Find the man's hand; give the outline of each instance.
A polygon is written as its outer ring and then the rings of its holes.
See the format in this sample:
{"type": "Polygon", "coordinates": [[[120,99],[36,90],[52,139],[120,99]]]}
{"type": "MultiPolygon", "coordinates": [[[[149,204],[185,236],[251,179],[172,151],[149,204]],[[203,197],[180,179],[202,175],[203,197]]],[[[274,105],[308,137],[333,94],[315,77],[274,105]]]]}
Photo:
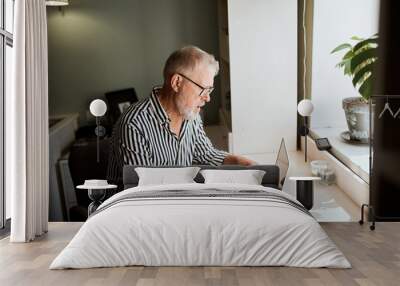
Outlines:
{"type": "Polygon", "coordinates": [[[254,165],[258,164],[256,162],[251,160],[247,158],[242,156],[229,154],[230,155],[226,156],[223,162],[224,165],[242,165],[247,166],[254,165]]]}

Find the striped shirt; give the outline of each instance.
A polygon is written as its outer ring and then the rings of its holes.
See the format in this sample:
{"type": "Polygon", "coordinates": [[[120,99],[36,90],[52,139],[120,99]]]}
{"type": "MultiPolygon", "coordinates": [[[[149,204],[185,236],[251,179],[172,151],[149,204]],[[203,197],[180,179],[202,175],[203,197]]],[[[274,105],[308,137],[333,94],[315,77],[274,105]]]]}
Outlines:
{"type": "Polygon", "coordinates": [[[170,130],[170,119],[160,103],[157,94],[160,88],[158,87],[153,89],[150,97],[140,102],[129,107],[121,116],[114,127],[111,142],[111,150],[109,159],[107,179],[115,183],[121,184],[122,180],[122,169],[124,165],[165,166],[188,166],[194,164],[221,165],[228,153],[215,149],[204,131],[201,118],[198,116],[193,120],[185,120],[182,125],[179,138],[170,130]]]}

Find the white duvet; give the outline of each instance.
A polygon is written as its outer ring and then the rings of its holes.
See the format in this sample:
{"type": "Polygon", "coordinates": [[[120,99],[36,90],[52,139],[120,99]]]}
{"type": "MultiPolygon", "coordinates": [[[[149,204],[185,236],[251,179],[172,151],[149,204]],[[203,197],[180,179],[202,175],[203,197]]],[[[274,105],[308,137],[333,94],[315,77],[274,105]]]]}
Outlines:
{"type": "Polygon", "coordinates": [[[260,190],[287,197],[296,202],[292,197],[274,189],[260,186],[231,184],[181,184],[175,185],[135,187],[116,194],[101,205],[98,213],[89,218],[72,240],[50,265],[50,269],[106,267],[136,265],[156,266],[268,266],[320,267],[349,268],[350,264],[341,252],[330,239],[314,218],[290,205],[256,198],[237,198],[233,197],[219,198],[209,197],[159,198],[125,201],[113,204],[119,198],[135,192],[177,190],[195,190],[214,189],[231,191],[248,190],[260,190]]]}

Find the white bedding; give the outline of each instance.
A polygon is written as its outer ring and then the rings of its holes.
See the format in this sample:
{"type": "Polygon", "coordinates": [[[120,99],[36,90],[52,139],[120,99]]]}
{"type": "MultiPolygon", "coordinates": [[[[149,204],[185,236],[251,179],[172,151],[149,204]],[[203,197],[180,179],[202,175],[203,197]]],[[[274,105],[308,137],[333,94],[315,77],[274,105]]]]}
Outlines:
{"type": "Polygon", "coordinates": [[[116,194],[101,205],[98,213],[89,218],[72,240],[50,265],[50,269],[103,267],[135,265],[156,266],[192,266],[196,265],[233,266],[280,266],[350,268],[349,262],[326,234],[315,219],[306,213],[288,204],[256,198],[216,197],[207,197],[155,198],[123,201],[113,204],[117,199],[144,191],[192,190],[217,189],[221,191],[260,190],[288,198],[296,202],[292,197],[274,189],[260,186],[232,184],[192,184],[135,187],[116,194]]]}

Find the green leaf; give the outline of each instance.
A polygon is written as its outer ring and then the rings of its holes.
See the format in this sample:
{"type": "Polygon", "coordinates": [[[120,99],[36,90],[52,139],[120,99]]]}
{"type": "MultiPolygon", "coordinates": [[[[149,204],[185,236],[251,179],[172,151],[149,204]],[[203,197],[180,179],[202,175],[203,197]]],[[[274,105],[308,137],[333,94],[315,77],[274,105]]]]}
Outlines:
{"type": "Polygon", "coordinates": [[[368,100],[370,98],[372,91],[372,75],[365,80],[358,90],[362,97],[366,100],[368,100]]]}
{"type": "Polygon", "coordinates": [[[357,84],[361,83],[360,80],[364,80],[365,77],[367,73],[371,73],[372,74],[374,66],[376,66],[372,63],[365,66],[355,73],[354,74],[352,82],[354,87],[357,87],[357,84]]]}
{"type": "Polygon", "coordinates": [[[370,38],[365,40],[364,40],[356,44],[353,49],[353,50],[356,55],[358,51],[366,46],[372,44],[376,44],[377,46],[378,40],[377,38],[370,38]]]}
{"type": "Polygon", "coordinates": [[[350,49],[353,47],[349,44],[347,43],[343,43],[345,44],[342,44],[338,46],[333,50],[332,49],[331,54],[347,48],[351,48],[350,49]]]}
{"type": "Polygon", "coordinates": [[[364,39],[357,36],[353,36],[349,39],[359,41],[365,40],[364,39]]]}
{"type": "Polygon", "coordinates": [[[344,63],[340,63],[335,66],[335,67],[340,69],[344,67],[344,63]]]}
{"type": "Polygon", "coordinates": [[[340,68],[342,68],[343,67],[345,62],[343,61],[341,62],[338,63],[338,65],[337,63],[335,67],[340,68]]]}
{"type": "Polygon", "coordinates": [[[345,59],[349,59],[353,57],[354,55],[353,50],[349,50],[343,57],[344,61],[345,59]]]}
{"type": "Polygon", "coordinates": [[[336,65],[338,67],[343,67],[346,63],[347,62],[351,61],[349,60],[351,59],[345,59],[343,60],[336,65]]]}
{"type": "Polygon", "coordinates": [[[351,60],[349,59],[350,60],[346,60],[344,68],[344,74],[347,75],[351,76],[351,60]]]}
{"type": "Polygon", "coordinates": [[[357,67],[361,64],[365,62],[370,59],[371,60],[376,59],[376,49],[367,49],[354,56],[351,60],[351,72],[354,72],[357,67]]]}
{"type": "Polygon", "coordinates": [[[350,59],[349,59],[341,61],[337,64],[336,65],[337,68],[343,68],[344,72],[344,75],[349,75],[351,76],[350,66],[351,62],[350,59]]]}

